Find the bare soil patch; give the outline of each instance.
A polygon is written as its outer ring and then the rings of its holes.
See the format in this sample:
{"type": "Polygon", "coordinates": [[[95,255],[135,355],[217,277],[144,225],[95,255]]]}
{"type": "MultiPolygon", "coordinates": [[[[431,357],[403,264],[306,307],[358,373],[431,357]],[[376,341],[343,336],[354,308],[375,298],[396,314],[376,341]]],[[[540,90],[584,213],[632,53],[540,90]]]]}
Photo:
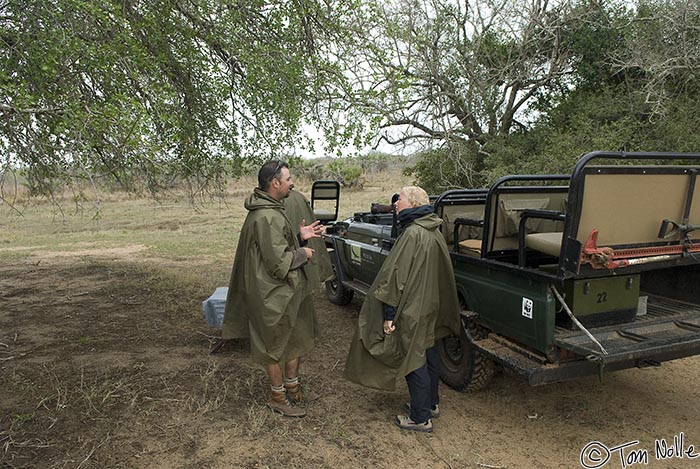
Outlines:
{"type": "Polygon", "coordinates": [[[41,250],[33,254],[32,258],[39,260],[58,258],[91,257],[114,259],[121,259],[130,257],[147,249],[145,245],[138,244],[136,245],[130,245],[122,247],[108,248],[80,249],[82,250],[59,251],[41,250]]]}
{"type": "MultiPolygon", "coordinates": [[[[323,333],[313,354],[305,359],[302,370],[306,385],[321,396],[308,406],[307,418],[295,420],[272,415],[264,406],[268,388],[263,370],[249,362],[247,342],[229,342],[219,354],[208,354],[217,332],[207,327],[201,313],[201,301],[212,292],[168,274],[139,258],[141,250],[130,247],[104,256],[49,256],[41,262],[31,258],[0,264],[0,467],[92,468],[109,467],[202,468],[323,467],[545,468],[578,467],[581,449],[595,439],[609,447],[638,440],[630,449],[648,450],[649,468],[696,467],[700,459],[674,457],[659,462],[654,455],[655,440],[663,438],[670,442],[683,431],[686,443],[700,453],[699,358],[693,357],[654,368],[629,370],[607,376],[602,383],[593,378],[534,388],[509,375],[499,374],[485,392],[462,394],[442,386],[441,416],[432,435],[404,433],[390,423],[408,397],[405,388],[389,393],[370,390],[343,381],[344,360],[361,302],[357,300],[344,309],[329,303],[321,292],[314,298],[323,333]]],[[[623,467],[616,452],[605,467],[623,467]]]]}

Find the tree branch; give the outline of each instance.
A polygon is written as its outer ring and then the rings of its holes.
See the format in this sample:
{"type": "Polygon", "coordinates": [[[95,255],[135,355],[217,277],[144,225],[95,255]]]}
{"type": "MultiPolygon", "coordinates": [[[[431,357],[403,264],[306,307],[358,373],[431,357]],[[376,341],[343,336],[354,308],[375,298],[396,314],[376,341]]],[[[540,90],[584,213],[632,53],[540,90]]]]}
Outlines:
{"type": "Polygon", "coordinates": [[[57,114],[59,115],[63,113],[63,108],[59,107],[49,107],[27,108],[20,108],[4,104],[0,104],[0,111],[5,113],[20,114],[57,114]]]}

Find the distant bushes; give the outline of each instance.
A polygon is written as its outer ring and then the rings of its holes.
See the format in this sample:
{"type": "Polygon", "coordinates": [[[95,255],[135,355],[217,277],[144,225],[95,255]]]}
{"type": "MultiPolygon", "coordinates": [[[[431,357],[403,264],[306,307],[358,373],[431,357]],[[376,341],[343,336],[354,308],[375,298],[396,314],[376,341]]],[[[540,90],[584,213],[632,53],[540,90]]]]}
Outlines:
{"type": "Polygon", "coordinates": [[[362,188],[365,181],[364,175],[365,171],[359,163],[359,159],[342,158],[344,159],[333,159],[329,161],[309,160],[303,160],[295,164],[293,168],[296,174],[309,180],[330,179],[340,182],[343,187],[350,188],[362,188]]]}
{"type": "Polygon", "coordinates": [[[363,175],[364,171],[362,167],[345,160],[337,159],[334,160],[326,166],[328,173],[344,187],[352,188],[353,187],[362,188],[364,184],[364,179],[363,175]]]}
{"type": "Polygon", "coordinates": [[[331,179],[340,182],[343,187],[350,188],[362,188],[365,184],[367,175],[392,170],[404,170],[406,162],[410,157],[373,151],[367,154],[350,158],[328,158],[309,160],[301,160],[290,163],[296,176],[305,178],[310,181],[322,179],[331,179]]]}

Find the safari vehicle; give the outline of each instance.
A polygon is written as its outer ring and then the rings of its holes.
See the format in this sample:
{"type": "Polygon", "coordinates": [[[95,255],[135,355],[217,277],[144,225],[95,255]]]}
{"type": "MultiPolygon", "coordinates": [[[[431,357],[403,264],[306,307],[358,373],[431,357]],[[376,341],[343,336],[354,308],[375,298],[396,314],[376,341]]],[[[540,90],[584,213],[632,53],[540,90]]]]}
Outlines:
{"type": "MultiPolygon", "coordinates": [[[[434,199],[435,212],[444,220],[442,230],[451,251],[463,325],[461,336],[442,339],[437,346],[442,361],[442,380],[458,390],[477,390],[489,382],[496,362],[524,377],[532,385],[538,385],[635,367],[658,366],[662,362],[700,353],[700,188],[695,187],[700,167],[700,154],[593,152],[580,158],[571,175],[507,176],[496,181],[488,190],[449,190],[434,199]]],[[[365,294],[396,239],[396,218],[392,213],[380,214],[369,211],[331,225],[325,238],[338,278],[326,285],[329,300],[337,304],[347,304],[355,293],[365,294]]]]}

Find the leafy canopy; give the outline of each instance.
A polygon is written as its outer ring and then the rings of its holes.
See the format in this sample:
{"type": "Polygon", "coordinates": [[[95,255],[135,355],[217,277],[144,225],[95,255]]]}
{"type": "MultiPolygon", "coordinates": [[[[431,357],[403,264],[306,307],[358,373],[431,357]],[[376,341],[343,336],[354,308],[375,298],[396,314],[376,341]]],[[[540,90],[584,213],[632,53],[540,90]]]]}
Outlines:
{"type": "Polygon", "coordinates": [[[343,77],[324,52],[339,34],[338,18],[354,7],[354,1],[312,0],[150,0],[42,0],[38,1],[0,0],[0,168],[24,168],[34,191],[50,194],[55,185],[79,181],[117,180],[130,189],[144,186],[155,192],[176,177],[189,179],[195,190],[218,180],[225,173],[237,173],[245,161],[266,159],[283,147],[297,142],[301,123],[313,119],[315,106],[328,97],[328,90],[343,77]]]}

